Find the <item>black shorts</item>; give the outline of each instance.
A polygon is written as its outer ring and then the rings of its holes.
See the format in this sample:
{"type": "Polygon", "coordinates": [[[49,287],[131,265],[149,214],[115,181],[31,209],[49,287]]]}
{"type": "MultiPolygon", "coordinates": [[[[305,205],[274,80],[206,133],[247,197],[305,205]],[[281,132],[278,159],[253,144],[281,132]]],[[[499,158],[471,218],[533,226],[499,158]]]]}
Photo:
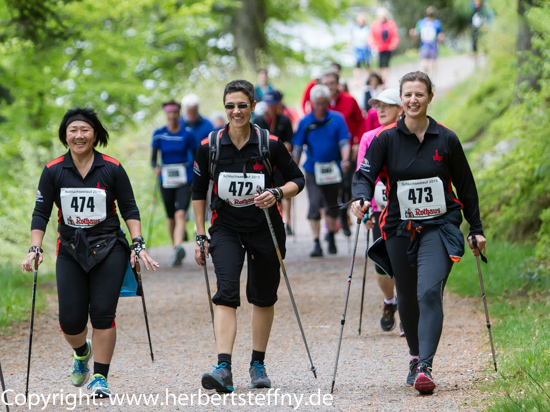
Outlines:
{"type": "Polygon", "coordinates": [[[389,67],[389,63],[391,56],[392,52],[390,51],[383,51],[379,52],[379,67],[381,68],[385,68],[389,67]]]}
{"type": "MultiPolygon", "coordinates": [[[[246,293],[248,302],[259,307],[269,307],[274,305],[277,300],[277,292],[280,281],[280,266],[273,240],[268,229],[249,233],[243,232],[237,232],[227,228],[213,225],[209,230],[211,237],[209,250],[215,270],[217,281],[217,291],[212,300],[215,304],[236,308],[240,305],[240,277],[244,262],[245,252],[247,257],[247,280],[246,293]]],[[[284,258],[286,252],[285,245],[286,237],[283,224],[279,223],[274,228],[282,257],[284,258]]]]}
{"type": "Polygon", "coordinates": [[[339,210],[338,208],[328,208],[331,206],[336,206],[337,204],[340,187],[340,183],[325,185],[317,185],[315,182],[315,175],[312,173],[306,172],[306,186],[308,195],[309,205],[307,219],[312,220],[321,220],[321,215],[320,211],[324,206],[326,216],[337,218],[339,210]]]}
{"type": "Polygon", "coordinates": [[[65,334],[76,335],[84,331],[88,321],[88,313],[94,329],[108,329],[113,327],[116,314],[116,310],[123,280],[128,263],[128,250],[118,241],[104,260],[92,268],[90,272],[86,272],[76,260],[66,251],[64,246],[60,244],[56,265],[56,277],[57,283],[60,327],[65,334]]]}
{"type": "Polygon", "coordinates": [[[174,218],[175,212],[178,210],[182,210],[187,211],[190,203],[191,197],[191,183],[189,183],[177,188],[163,188],[161,185],[161,192],[165,206],[166,212],[168,218],[174,218]]]}

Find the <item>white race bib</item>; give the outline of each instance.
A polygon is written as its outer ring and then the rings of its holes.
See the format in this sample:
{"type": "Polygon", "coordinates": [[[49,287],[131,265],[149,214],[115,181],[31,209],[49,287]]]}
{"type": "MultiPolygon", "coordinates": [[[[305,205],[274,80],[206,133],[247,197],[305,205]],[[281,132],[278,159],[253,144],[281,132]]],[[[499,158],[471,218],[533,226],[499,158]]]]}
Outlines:
{"type": "Polygon", "coordinates": [[[340,183],[342,180],[341,172],[336,161],[326,163],[316,162],[314,165],[315,181],[317,185],[324,185],[340,183]]]}
{"type": "Polygon", "coordinates": [[[420,32],[420,37],[422,42],[427,43],[434,43],[436,42],[437,34],[435,28],[431,25],[427,25],[422,28],[420,32]]]}
{"type": "Polygon", "coordinates": [[[376,184],[375,188],[374,199],[377,207],[379,211],[382,211],[387,205],[387,199],[386,188],[384,184],[380,181],[379,180],[376,184]]]}
{"type": "Polygon", "coordinates": [[[166,164],[162,166],[161,170],[162,176],[162,183],[164,188],[175,188],[183,185],[187,183],[187,175],[186,171],[185,164],[166,164]]]}
{"type": "Polygon", "coordinates": [[[446,206],[444,188],[443,183],[439,177],[432,178],[402,181],[397,181],[397,196],[400,208],[401,220],[415,220],[432,218],[443,214],[447,211],[446,206]]]}
{"type": "Polygon", "coordinates": [[[218,196],[227,203],[234,207],[246,207],[254,204],[254,196],[257,192],[258,187],[263,191],[265,187],[265,175],[257,173],[247,173],[247,177],[245,178],[243,173],[223,172],[219,174],[218,181],[218,196]]]}
{"type": "Polygon", "coordinates": [[[61,204],[61,208],[65,224],[72,227],[91,227],[96,225],[106,219],[106,192],[104,189],[86,188],[61,188],[60,192],[61,204]]]}

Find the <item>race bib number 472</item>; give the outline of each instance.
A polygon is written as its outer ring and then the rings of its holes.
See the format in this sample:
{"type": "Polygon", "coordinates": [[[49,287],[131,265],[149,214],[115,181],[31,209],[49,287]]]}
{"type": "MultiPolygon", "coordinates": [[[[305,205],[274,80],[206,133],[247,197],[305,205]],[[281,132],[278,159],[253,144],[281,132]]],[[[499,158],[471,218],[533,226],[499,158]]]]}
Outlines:
{"type": "Polygon", "coordinates": [[[61,208],[65,224],[72,227],[92,227],[106,219],[106,191],[102,189],[88,188],[61,188],[60,194],[61,202],[61,208]]]}
{"type": "Polygon", "coordinates": [[[219,174],[218,183],[218,196],[227,203],[234,207],[246,207],[254,204],[254,196],[257,192],[258,187],[263,190],[265,186],[265,175],[257,173],[247,173],[246,179],[242,173],[223,172],[219,174]]]}
{"type": "Polygon", "coordinates": [[[447,212],[443,183],[439,177],[432,178],[401,181],[397,182],[397,194],[400,210],[402,220],[419,219],[427,219],[441,215],[447,212]]]}

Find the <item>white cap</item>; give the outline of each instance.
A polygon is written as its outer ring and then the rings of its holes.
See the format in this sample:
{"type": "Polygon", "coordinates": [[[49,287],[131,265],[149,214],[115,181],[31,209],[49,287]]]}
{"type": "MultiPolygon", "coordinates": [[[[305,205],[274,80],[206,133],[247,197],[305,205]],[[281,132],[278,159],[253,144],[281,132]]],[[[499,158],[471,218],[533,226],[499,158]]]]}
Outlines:
{"type": "Polygon", "coordinates": [[[181,103],[182,107],[192,107],[199,106],[200,102],[200,97],[195,94],[187,94],[189,95],[184,96],[181,103]]]}
{"type": "Polygon", "coordinates": [[[384,90],[375,98],[369,99],[368,104],[372,106],[379,102],[380,102],[392,105],[397,105],[401,106],[402,104],[399,93],[398,89],[389,88],[384,90]]]}

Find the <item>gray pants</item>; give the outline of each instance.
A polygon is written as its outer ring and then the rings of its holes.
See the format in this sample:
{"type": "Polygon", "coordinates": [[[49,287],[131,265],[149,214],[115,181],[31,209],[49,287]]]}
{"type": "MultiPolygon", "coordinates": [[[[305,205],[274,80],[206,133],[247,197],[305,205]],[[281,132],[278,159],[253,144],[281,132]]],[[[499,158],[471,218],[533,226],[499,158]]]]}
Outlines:
{"type": "Polygon", "coordinates": [[[433,228],[425,228],[420,234],[418,254],[416,261],[410,262],[407,255],[407,249],[410,243],[410,238],[394,236],[386,240],[386,246],[391,262],[394,275],[398,301],[398,310],[411,355],[418,356],[421,363],[431,366],[439,343],[443,324],[443,291],[453,263],[449,256],[441,239],[437,227],[433,228]]]}

